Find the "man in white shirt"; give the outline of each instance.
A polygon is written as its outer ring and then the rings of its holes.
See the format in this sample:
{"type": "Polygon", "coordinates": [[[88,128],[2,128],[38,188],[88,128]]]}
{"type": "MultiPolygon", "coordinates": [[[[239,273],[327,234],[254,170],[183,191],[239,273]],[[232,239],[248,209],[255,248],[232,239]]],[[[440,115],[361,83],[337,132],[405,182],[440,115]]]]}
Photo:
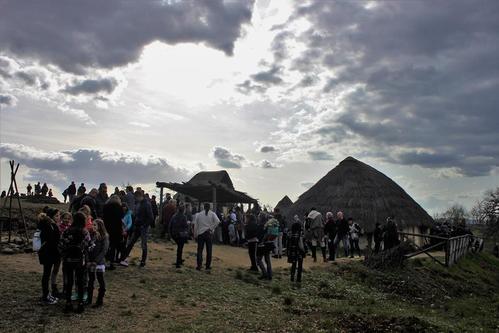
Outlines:
{"type": "Polygon", "coordinates": [[[205,202],[204,207],[204,211],[197,213],[195,217],[193,222],[194,228],[193,232],[198,245],[197,252],[197,265],[196,269],[201,270],[202,266],[204,245],[206,245],[207,256],[206,259],[206,269],[207,271],[211,270],[212,250],[212,236],[215,229],[218,225],[220,221],[216,214],[210,210],[210,204],[205,202]]]}

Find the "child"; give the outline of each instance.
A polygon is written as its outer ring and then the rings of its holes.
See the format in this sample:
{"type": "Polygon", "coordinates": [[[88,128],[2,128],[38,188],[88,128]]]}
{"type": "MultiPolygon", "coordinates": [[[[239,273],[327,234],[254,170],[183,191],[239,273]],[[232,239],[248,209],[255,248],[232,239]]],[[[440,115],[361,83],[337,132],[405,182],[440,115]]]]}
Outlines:
{"type": "Polygon", "coordinates": [[[78,292],[78,305],[77,312],[81,314],[84,310],[83,295],[84,297],[84,286],[83,282],[85,254],[88,250],[90,243],[90,237],[88,231],[85,230],[86,217],[83,213],[79,212],[74,215],[72,225],[63,234],[59,244],[59,248],[62,258],[64,275],[66,279],[66,288],[65,292],[66,300],[66,304],[64,312],[69,312],[73,310],[71,300],[74,277],[76,274],[76,280],[78,292]]]}
{"type": "Polygon", "coordinates": [[[295,278],[295,272],[297,276],[295,280],[299,283],[301,282],[303,263],[303,259],[306,252],[302,232],[302,225],[299,221],[292,224],[291,235],[288,240],[287,254],[288,258],[288,263],[292,263],[291,270],[291,282],[294,282],[295,278]]]}
{"type": "Polygon", "coordinates": [[[93,307],[95,308],[103,305],[103,299],[105,292],[105,283],[104,279],[105,265],[105,256],[109,247],[109,237],[105,228],[104,222],[100,219],[95,219],[93,226],[93,232],[91,235],[92,240],[91,242],[93,246],[89,251],[87,267],[89,276],[88,285],[88,296],[86,304],[90,305],[92,303],[95,278],[96,276],[99,284],[99,288],[97,300],[93,307]]]}
{"type": "MultiPolygon", "coordinates": [[[[51,277],[57,274],[56,269],[59,270],[60,260],[60,256],[58,250],[58,246],[60,235],[56,222],[45,213],[41,213],[38,217],[38,228],[40,231],[40,236],[42,245],[38,252],[39,260],[40,264],[43,265],[42,288],[42,302],[49,305],[57,303],[57,298],[49,293],[49,281],[51,277]]],[[[49,212],[52,217],[59,211],[49,208],[45,209],[45,211],[49,212]]],[[[53,294],[58,293],[52,284],[53,294]]]]}

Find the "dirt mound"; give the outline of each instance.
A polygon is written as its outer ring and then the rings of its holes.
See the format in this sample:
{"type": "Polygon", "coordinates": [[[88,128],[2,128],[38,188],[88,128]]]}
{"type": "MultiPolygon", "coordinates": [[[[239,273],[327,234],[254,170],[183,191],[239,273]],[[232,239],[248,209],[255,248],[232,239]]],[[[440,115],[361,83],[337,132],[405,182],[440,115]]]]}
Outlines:
{"type": "Polygon", "coordinates": [[[343,315],[338,321],[338,325],[349,332],[372,332],[376,333],[389,332],[404,332],[408,333],[437,332],[437,328],[430,324],[416,317],[411,316],[407,317],[396,317],[374,316],[364,316],[353,314],[343,315]]]}
{"type": "Polygon", "coordinates": [[[393,268],[402,267],[404,264],[406,259],[404,256],[409,253],[413,252],[415,249],[410,243],[406,242],[402,242],[397,246],[391,249],[383,251],[377,254],[373,254],[367,257],[364,262],[366,266],[375,269],[393,268]]]}
{"type": "Polygon", "coordinates": [[[26,202],[44,204],[60,204],[59,200],[57,198],[53,197],[44,196],[38,195],[34,195],[32,196],[26,196],[24,199],[26,202]]]}

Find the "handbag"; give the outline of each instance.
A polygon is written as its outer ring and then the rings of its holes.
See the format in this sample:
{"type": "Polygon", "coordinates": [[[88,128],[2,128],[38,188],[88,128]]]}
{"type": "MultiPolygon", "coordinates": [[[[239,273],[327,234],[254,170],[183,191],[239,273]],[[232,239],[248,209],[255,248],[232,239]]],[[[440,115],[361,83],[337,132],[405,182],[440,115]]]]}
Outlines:
{"type": "Polygon", "coordinates": [[[38,228],[34,233],[32,241],[32,248],[34,252],[37,252],[41,250],[42,244],[40,234],[41,236],[41,232],[38,228]]]}

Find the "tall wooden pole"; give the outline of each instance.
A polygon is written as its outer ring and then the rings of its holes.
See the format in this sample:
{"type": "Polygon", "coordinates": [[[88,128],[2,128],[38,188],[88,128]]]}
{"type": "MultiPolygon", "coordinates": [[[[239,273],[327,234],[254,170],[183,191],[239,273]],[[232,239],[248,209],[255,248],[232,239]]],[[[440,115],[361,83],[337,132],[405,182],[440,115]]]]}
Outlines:
{"type": "Polygon", "coordinates": [[[217,208],[217,196],[216,187],[214,186],[212,186],[212,199],[213,211],[216,212],[217,208]]]}

